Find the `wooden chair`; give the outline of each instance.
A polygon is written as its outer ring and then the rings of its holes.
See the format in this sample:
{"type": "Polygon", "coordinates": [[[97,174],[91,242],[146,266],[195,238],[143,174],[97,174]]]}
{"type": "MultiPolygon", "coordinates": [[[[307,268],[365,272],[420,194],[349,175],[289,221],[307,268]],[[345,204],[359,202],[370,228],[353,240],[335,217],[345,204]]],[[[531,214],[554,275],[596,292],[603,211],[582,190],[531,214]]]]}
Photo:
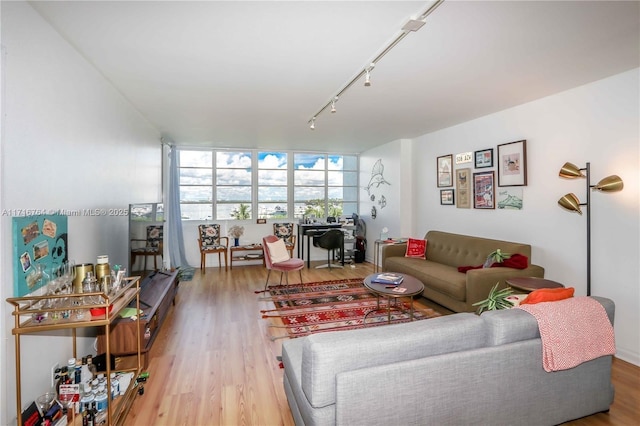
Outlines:
{"type": "MultiPolygon", "coordinates": [[[[271,271],[273,270],[281,272],[280,280],[280,284],[282,284],[282,279],[283,275],[286,275],[286,282],[289,286],[288,273],[290,271],[299,271],[301,284],[303,283],[301,271],[304,267],[304,261],[299,258],[290,258],[286,260],[275,262],[272,259],[268,244],[273,243],[280,239],[274,235],[269,235],[263,238],[263,245],[265,267],[268,269],[268,273],[265,285],[265,290],[267,289],[271,271]]],[[[286,254],[285,248],[284,253],[286,254]]]]}
{"type": "Polygon", "coordinates": [[[157,259],[159,255],[162,265],[163,253],[163,225],[149,225],[146,230],[147,239],[132,239],[131,258],[131,266],[132,270],[138,256],[142,256],[144,260],[143,266],[143,270],[147,271],[147,260],[148,256],[153,256],[154,264],[154,270],[158,270],[157,259]],[[135,245],[141,245],[138,243],[144,243],[144,247],[132,247],[135,245]]]}
{"type": "Polygon", "coordinates": [[[219,267],[222,267],[221,254],[224,254],[224,259],[225,271],[227,268],[228,251],[229,241],[228,237],[220,237],[220,224],[202,224],[198,226],[198,242],[201,255],[201,269],[204,271],[206,267],[206,254],[218,253],[219,267]]]}
{"type": "Polygon", "coordinates": [[[273,223],[274,235],[278,238],[283,239],[291,257],[293,257],[293,253],[295,246],[296,240],[296,236],[294,233],[294,223],[273,223]]]}

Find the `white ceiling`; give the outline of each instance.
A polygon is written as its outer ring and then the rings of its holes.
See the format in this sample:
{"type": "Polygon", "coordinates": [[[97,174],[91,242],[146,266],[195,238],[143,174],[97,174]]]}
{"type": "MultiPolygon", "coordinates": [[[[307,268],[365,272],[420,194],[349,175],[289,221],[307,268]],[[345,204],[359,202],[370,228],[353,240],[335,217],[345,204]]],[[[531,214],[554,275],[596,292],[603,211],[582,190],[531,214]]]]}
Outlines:
{"type": "Polygon", "coordinates": [[[640,66],[640,10],[638,1],[465,1],[447,0],[428,17],[422,29],[409,35],[375,65],[371,87],[364,87],[361,79],[338,100],[336,115],[326,111],[319,115],[313,132],[307,121],[396,37],[407,20],[426,11],[432,2],[392,1],[53,1],[29,2],[160,131],[179,145],[359,152],[401,138],[415,137],[606,77],[640,66]]]}

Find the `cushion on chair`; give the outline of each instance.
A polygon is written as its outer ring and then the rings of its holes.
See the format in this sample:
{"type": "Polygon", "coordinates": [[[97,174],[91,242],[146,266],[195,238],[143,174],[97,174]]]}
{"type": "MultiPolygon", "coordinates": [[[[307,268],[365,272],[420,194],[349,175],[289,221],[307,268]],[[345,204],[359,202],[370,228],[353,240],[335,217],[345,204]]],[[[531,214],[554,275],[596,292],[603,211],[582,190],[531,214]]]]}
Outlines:
{"type": "Polygon", "coordinates": [[[220,243],[220,224],[210,224],[206,225],[198,225],[200,235],[201,245],[202,249],[223,247],[220,243]]]}
{"type": "Polygon", "coordinates": [[[269,255],[272,263],[274,264],[284,262],[290,259],[290,256],[283,239],[279,239],[276,241],[271,243],[267,242],[267,247],[269,251],[269,255]]]}
{"type": "Polygon", "coordinates": [[[274,223],[274,235],[280,239],[284,240],[285,244],[289,245],[293,244],[292,240],[293,232],[293,223],[274,223]]]}
{"type": "Polygon", "coordinates": [[[147,243],[146,241],[147,248],[159,248],[160,243],[163,239],[163,225],[153,225],[147,227],[147,243]]]}

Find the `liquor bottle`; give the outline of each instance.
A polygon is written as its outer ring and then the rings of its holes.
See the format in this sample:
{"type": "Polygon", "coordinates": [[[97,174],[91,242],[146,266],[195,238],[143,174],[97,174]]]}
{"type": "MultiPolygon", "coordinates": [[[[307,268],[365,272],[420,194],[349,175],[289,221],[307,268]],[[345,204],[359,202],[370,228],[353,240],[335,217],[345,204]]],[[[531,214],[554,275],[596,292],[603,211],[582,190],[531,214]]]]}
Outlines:
{"type": "Polygon", "coordinates": [[[82,383],[82,360],[77,358],[74,371],[74,384],[78,384],[82,383]]]}

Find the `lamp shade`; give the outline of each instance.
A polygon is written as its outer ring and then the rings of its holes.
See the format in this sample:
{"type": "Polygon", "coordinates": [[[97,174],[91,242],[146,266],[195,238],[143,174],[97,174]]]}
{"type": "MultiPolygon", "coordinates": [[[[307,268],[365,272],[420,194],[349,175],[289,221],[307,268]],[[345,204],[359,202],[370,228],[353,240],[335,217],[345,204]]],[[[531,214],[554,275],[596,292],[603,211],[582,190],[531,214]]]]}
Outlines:
{"type": "Polygon", "coordinates": [[[577,212],[578,214],[583,215],[580,207],[580,203],[577,197],[572,193],[568,193],[558,200],[558,204],[562,207],[568,210],[573,212],[577,212]]]}
{"type": "Polygon", "coordinates": [[[560,177],[572,179],[575,178],[585,177],[585,176],[579,168],[575,165],[569,162],[566,162],[562,167],[559,173],[560,177]]]}
{"type": "Polygon", "coordinates": [[[615,175],[611,175],[599,181],[597,185],[594,186],[594,189],[605,192],[614,192],[623,190],[624,185],[622,180],[619,176],[615,175]]]}

